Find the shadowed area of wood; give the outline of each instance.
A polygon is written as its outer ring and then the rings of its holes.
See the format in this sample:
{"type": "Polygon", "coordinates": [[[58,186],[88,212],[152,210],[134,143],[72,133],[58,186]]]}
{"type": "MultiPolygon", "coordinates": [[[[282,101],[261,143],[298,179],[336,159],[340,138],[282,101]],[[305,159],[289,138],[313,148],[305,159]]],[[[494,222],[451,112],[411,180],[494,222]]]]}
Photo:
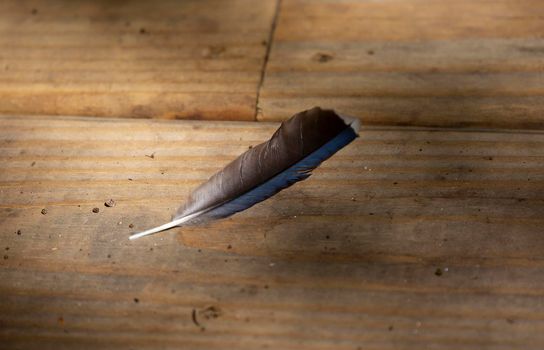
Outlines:
{"type": "Polygon", "coordinates": [[[332,1],[285,0],[281,2],[274,38],[259,101],[259,120],[286,120],[292,112],[320,105],[362,118],[368,124],[455,127],[543,128],[544,98],[543,59],[544,43],[542,39],[544,2],[536,0],[509,1],[464,0],[454,1],[424,0],[356,1],[332,1]]]}
{"type": "Polygon", "coordinates": [[[116,120],[110,118],[0,117],[0,335],[0,342],[9,348],[57,349],[79,347],[91,348],[172,349],[186,348],[385,349],[483,349],[542,349],[544,324],[542,298],[544,262],[542,257],[544,133],[531,131],[450,130],[421,128],[363,127],[360,138],[319,167],[311,178],[232,218],[201,226],[173,230],[130,243],[128,234],[165,222],[192,189],[246,149],[269,138],[278,123],[209,123],[190,121],[116,120]],[[112,208],[103,204],[111,198],[116,202],[112,208]]]}

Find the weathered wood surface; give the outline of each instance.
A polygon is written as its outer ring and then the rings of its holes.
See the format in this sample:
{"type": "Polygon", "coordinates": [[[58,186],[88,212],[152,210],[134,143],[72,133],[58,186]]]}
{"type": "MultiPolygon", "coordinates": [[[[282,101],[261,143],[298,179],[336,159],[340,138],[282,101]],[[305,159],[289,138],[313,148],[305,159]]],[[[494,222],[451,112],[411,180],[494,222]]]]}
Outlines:
{"type": "Polygon", "coordinates": [[[22,113],[64,115],[250,120],[254,119],[256,97],[276,3],[271,0],[259,1],[245,0],[223,1],[210,0],[202,1],[75,1],[57,0],[44,2],[29,0],[0,1],[0,113],[22,113]]]}
{"type": "Polygon", "coordinates": [[[326,162],[311,178],[234,217],[202,227],[175,230],[130,243],[128,233],[165,222],[190,190],[247,148],[267,139],[278,125],[270,123],[208,123],[193,121],[120,120],[89,118],[14,117],[0,117],[0,249],[0,342],[5,349],[119,348],[142,349],[228,348],[245,349],[542,349],[544,342],[543,254],[544,196],[544,132],[526,132],[366,127],[358,140],[326,162]],[[103,203],[113,197],[117,206],[107,209],[103,203]]]}
{"type": "Polygon", "coordinates": [[[371,124],[544,128],[543,22],[544,3],[538,0],[500,1],[473,0],[443,1],[436,0],[340,1],[285,0],[280,3],[269,61],[264,63],[278,0],[258,1],[243,0],[229,1],[92,2],[55,0],[47,3],[11,0],[0,3],[0,113],[245,120],[282,120],[301,110],[317,105],[333,108],[362,118],[371,124]],[[264,85],[259,88],[264,67],[264,85]]]}
{"type": "Polygon", "coordinates": [[[544,42],[542,34],[544,30],[544,2],[537,0],[511,1],[464,0],[448,1],[432,0],[342,1],[283,0],[281,4],[264,81],[259,100],[259,120],[279,120],[287,118],[295,111],[319,105],[332,108],[363,118],[367,123],[402,125],[501,127],[520,128],[544,128],[544,42]]]}

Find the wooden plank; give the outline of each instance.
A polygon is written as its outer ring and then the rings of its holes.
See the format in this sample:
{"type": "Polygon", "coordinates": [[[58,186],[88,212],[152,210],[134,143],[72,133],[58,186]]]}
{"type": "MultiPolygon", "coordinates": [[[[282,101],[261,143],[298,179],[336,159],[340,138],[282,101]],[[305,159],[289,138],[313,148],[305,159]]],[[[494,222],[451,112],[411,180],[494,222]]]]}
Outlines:
{"type": "Polygon", "coordinates": [[[325,41],[359,41],[363,40],[396,41],[441,40],[475,38],[503,38],[538,37],[538,32],[544,30],[544,24],[541,19],[542,13],[542,3],[537,0],[501,0],[493,2],[493,7],[488,0],[459,0],[447,2],[436,0],[394,0],[378,1],[286,0],[282,5],[276,39],[288,41],[308,40],[325,41]]]}
{"type": "Polygon", "coordinates": [[[253,120],[255,115],[255,101],[275,6],[275,0],[254,2],[249,0],[221,1],[170,1],[150,2],[137,0],[120,3],[107,3],[51,1],[46,5],[38,1],[3,1],[0,5],[0,113],[134,117],[253,120]]]}
{"type": "Polygon", "coordinates": [[[365,127],[360,138],[322,165],[311,178],[234,217],[199,227],[179,229],[130,243],[128,234],[166,221],[189,191],[247,148],[267,139],[278,125],[273,123],[206,123],[194,121],[175,121],[0,116],[0,257],[0,342],[9,348],[88,348],[177,349],[181,348],[384,349],[541,349],[544,343],[543,263],[544,133],[538,131],[462,130],[421,128],[365,127]],[[117,206],[108,209],[103,203],[113,197],[117,206]]]}
{"type": "Polygon", "coordinates": [[[359,117],[369,124],[415,125],[426,126],[466,126],[522,128],[542,128],[544,108],[543,50],[544,42],[540,35],[544,10],[543,3],[535,0],[514,1],[506,0],[495,2],[465,0],[445,2],[433,0],[389,1],[323,1],[285,0],[280,9],[271,52],[259,101],[259,120],[283,120],[295,112],[318,105],[335,109],[359,117]]]}

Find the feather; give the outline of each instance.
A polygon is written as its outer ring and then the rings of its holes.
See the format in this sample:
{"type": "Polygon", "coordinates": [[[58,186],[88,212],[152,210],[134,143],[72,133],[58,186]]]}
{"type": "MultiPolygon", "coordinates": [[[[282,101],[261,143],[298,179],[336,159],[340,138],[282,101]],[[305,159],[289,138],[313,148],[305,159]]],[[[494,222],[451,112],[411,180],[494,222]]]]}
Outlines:
{"type": "Polygon", "coordinates": [[[297,182],[304,180],[311,175],[311,171],[358,136],[359,120],[338,115],[333,111],[316,107],[297,114],[285,121],[269,140],[248,150],[233,161],[192,192],[185,204],[180,207],[170,222],[152,229],[132,235],[129,239],[134,239],[178,226],[192,225],[227,217],[249,208],[297,182]]]}

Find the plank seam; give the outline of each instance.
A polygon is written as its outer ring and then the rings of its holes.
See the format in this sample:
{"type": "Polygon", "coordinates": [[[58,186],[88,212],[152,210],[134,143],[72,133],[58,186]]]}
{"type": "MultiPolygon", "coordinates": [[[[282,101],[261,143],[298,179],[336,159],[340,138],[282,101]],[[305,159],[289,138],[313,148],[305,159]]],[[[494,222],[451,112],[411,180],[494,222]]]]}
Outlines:
{"type": "Polygon", "coordinates": [[[270,30],[267,42],[266,50],[261,71],[260,77],[257,88],[255,106],[254,121],[258,121],[257,117],[260,111],[259,103],[260,101],[260,92],[262,88],[264,81],[268,62],[271,50],[278,19],[282,0],[277,0],[276,2],[274,14],[272,21],[270,30]]]}

